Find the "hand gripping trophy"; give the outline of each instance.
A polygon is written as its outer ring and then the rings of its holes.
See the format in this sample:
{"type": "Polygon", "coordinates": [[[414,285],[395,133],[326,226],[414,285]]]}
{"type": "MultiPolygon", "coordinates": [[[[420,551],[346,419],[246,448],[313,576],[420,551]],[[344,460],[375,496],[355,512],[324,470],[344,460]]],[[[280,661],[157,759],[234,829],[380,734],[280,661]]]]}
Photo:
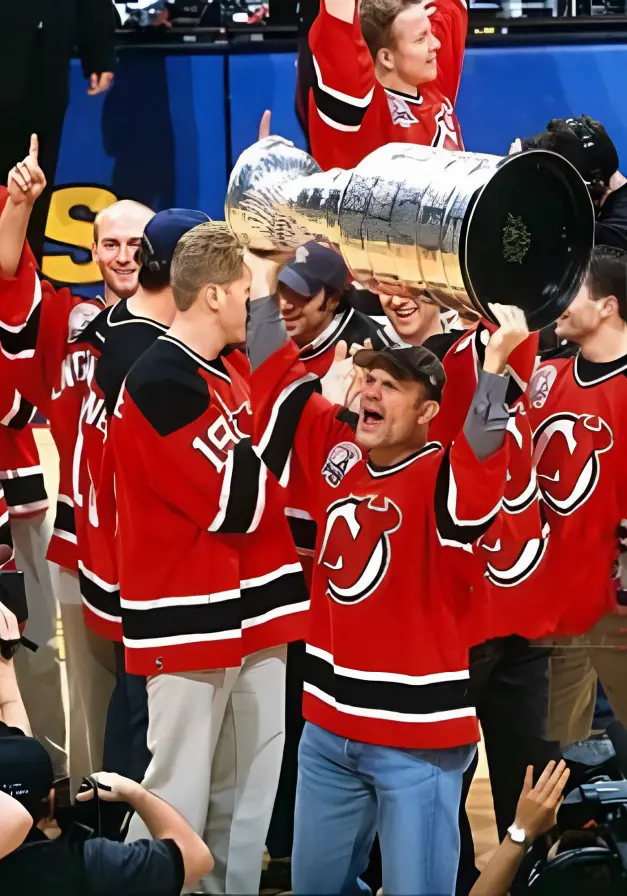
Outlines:
{"type": "Polygon", "coordinates": [[[512,304],[524,309],[530,329],[538,330],[556,320],[576,295],[586,270],[594,238],[594,214],[588,191],[578,172],[562,157],[541,149],[505,157],[445,150],[408,144],[389,144],[375,151],[352,170],[334,169],[324,172],[308,154],[279,137],[266,137],[243,152],[231,173],[224,215],[234,233],[246,239],[252,251],[292,251],[313,238],[340,252],[355,279],[377,293],[426,296],[435,303],[456,310],[469,307],[490,321],[489,303],[512,304]]]}

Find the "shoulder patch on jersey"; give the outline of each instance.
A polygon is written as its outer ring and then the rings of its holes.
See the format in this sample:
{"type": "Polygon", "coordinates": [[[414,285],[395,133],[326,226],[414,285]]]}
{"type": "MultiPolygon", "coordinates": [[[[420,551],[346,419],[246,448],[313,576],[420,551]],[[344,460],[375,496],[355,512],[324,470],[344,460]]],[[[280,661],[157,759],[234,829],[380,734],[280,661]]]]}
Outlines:
{"type": "Polygon", "coordinates": [[[530,400],[533,408],[542,408],[546,401],[557,376],[557,368],[552,365],[547,364],[540,367],[533,376],[530,383],[530,400]]]}
{"type": "Polygon", "coordinates": [[[403,97],[390,93],[386,91],[388,102],[393,124],[408,128],[418,123],[418,119],[414,114],[408,102],[403,97]]]}
{"type": "Polygon", "coordinates": [[[326,481],[331,487],[336,488],[341,482],[344,477],[356,463],[362,460],[362,454],[360,449],[356,444],[349,442],[342,442],[335,445],[331,450],[328,455],[322,470],[323,475],[326,481]]]}
{"type": "Polygon", "coordinates": [[[98,316],[101,313],[102,309],[92,303],[86,302],[82,302],[74,307],[69,314],[68,323],[68,340],[70,343],[77,342],[87,328],[98,316]]]}

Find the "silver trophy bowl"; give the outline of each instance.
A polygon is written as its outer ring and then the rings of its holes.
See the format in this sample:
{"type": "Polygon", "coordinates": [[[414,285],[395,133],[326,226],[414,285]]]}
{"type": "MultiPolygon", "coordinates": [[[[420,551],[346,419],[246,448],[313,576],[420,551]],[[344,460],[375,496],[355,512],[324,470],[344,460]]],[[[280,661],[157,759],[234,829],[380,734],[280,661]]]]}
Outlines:
{"type": "Polygon", "coordinates": [[[243,152],[231,173],[224,214],[232,231],[259,252],[290,252],[313,238],[341,253],[354,279],[376,293],[422,296],[450,309],[471,309],[492,321],[489,303],[518,305],[525,311],[530,329],[540,329],[558,318],[577,293],[586,270],[594,238],[594,213],[587,187],[575,168],[561,156],[540,149],[506,157],[444,150],[408,144],[389,144],[373,152],[353,170],[334,169],[324,172],[308,154],[279,137],[267,137],[243,152]]]}

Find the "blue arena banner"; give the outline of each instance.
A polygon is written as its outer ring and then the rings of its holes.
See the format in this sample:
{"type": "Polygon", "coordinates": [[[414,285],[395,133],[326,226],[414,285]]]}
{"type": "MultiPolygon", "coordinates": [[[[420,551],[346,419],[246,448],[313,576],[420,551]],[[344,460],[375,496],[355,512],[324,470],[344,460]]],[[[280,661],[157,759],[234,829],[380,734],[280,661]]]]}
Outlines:
{"type": "MultiPolygon", "coordinates": [[[[119,197],[134,197],[157,210],[173,206],[196,207],[221,220],[230,160],[256,139],[260,117],[266,108],[272,109],[273,130],[300,146],[305,145],[294,111],[296,58],[293,52],[241,54],[127,48],[121,51],[114,89],[106,96],[88,97],[78,63],[73,63],[71,100],[66,119],[53,200],[47,226],[47,245],[43,268],[45,275],[86,295],[98,292],[98,272],[90,257],[93,218],[98,211],[119,197]]],[[[457,106],[467,149],[504,155],[513,139],[540,131],[550,119],[585,113],[604,122],[623,158],[627,160],[627,124],[620,84],[627,84],[627,45],[596,45],[470,48],[467,52],[457,106]]]]}

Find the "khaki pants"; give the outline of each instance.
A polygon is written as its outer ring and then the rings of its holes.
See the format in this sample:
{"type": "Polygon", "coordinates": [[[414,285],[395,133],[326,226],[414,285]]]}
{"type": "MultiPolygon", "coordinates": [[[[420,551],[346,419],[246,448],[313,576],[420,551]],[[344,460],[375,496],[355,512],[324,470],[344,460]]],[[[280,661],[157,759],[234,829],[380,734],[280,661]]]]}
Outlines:
{"type": "Polygon", "coordinates": [[[576,741],[585,740],[590,734],[596,698],[597,679],[601,681],[614,712],[623,725],[627,727],[627,635],[621,633],[620,629],[627,629],[627,617],[606,615],[585,637],[555,640],[550,662],[550,675],[549,737],[558,741],[564,746],[576,741]]]}
{"type": "MultiPolygon", "coordinates": [[[[149,713],[148,746],[152,756],[143,785],[175,807],[209,846],[215,859],[215,870],[200,883],[200,892],[216,894],[250,894],[258,892],[264,848],[279,778],[284,742],[286,648],[282,647],[258,652],[247,658],[241,667],[177,675],[164,674],[148,679],[147,686],[149,713]]],[[[139,817],[133,816],[127,840],[132,841],[148,837],[149,832],[139,817]]]]}
{"type": "Polygon", "coordinates": [[[113,644],[93,634],[85,625],[77,575],[55,564],[51,564],[53,580],[60,606],[64,640],[69,698],[69,767],[72,796],[76,793],[83,777],[102,768],[105,725],[108,707],[115,683],[115,664],[113,644]]]}
{"type": "Polygon", "coordinates": [[[50,754],[56,779],[67,776],[66,729],[62,695],[61,670],[57,637],[57,611],[46,554],[52,530],[52,524],[43,513],[34,518],[11,518],[11,531],[15,547],[17,568],[23,572],[29,615],[25,633],[40,649],[35,653],[22,649],[16,654],[15,667],[20,690],[33,732],[50,754]]]}

